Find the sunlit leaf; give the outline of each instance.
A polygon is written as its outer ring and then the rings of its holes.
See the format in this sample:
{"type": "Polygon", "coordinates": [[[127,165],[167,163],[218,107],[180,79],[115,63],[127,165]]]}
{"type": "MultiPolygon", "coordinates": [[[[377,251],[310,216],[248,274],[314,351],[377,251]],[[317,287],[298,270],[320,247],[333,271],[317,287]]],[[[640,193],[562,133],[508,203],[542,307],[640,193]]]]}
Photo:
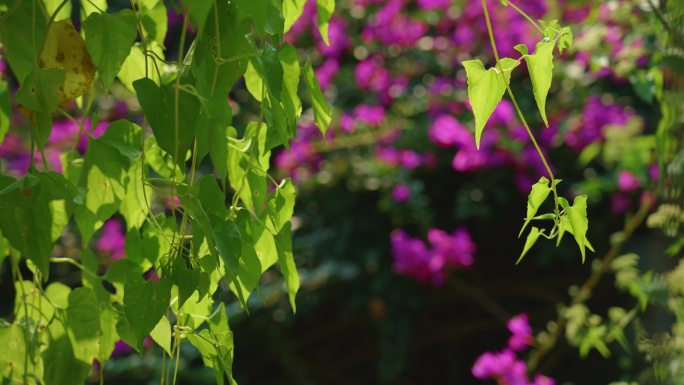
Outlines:
{"type": "Polygon", "coordinates": [[[532,227],[527,237],[523,250],[516,263],[517,264],[521,262],[523,258],[531,248],[535,244],[539,237],[544,231],[536,227],[532,227]]]}
{"type": "MultiPolygon", "coordinates": [[[[534,54],[527,54],[527,49],[518,49],[522,54],[527,64],[533,88],[533,92],[535,100],[545,125],[549,127],[546,112],[546,99],[551,85],[553,72],[553,51],[555,44],[554,42],[542,42],[537,43],[534,54]]],[[[516,50],[520,47],[516,45],[516,50]]]]}
{"type": "Polygon", "coordinates": [[[523,226],[520,231],[518,237],[520,237],[527,226],[534,218],[538,210],[543,203],[545,201],[552,190],[548,179],[544,177],[541,177],[538,182],[533,185],[528,196],[526,218],[523,226]]]}
{"type": "Polygon", "coordinates": [[[47,32],[43,48],[40,54],[38,63],[41,68],[50,69],[54,68],[64,70],[65,76],[63,86],[59,90],[60,103],[64,103],[83,95],[90,87],[95,74],[95,68],[82,37],[69,20],[62,20],[51,24],[47,32]]]}
{"type": "Polygon", "coordinates": [[[114,13],[94,13],[83,23],[86,39],[86,47],[100,75],[106,93],[114,79],[119,72],[124,62],[130,53],[137,35],[137,25],[135,13],[130,8],[114,13]]]}
{"type": "Polygon", "coordinates": [[[317,16],[317,21],[320,34],[323,39],[326,45],[330,45],[329,37],[328,36],[329,22],[335,9],[335,0],[316,0],[317,16]]]}
{"type": "Polygon", "coordinates": [[[580,249],[583,263],[585,259],[585,249],[587,246],[587,241],[586,234],[588,229],[587,208],[587,195],[580,195],[575,198],[572,206],[571,206],[566,209],[567,217],[572,229],[572,233],[580,249]]]}
{"type": "Polygon", "coordinates": [[[332,109],[322,92],[320,85],[316,77],[311,65],[308,61],[303,70],[302,75],[310,93],[314,111],[314,122],[324,136],[325,136],[332,120],[332,109]]]}
{"type": "Polygon", "coordinates": [[[476,145],[479,150],[480,141],[484,128],[489,118],[500,101],[505,91],[510,78],[511,71],[520,64],[518,61],[508,58],[502,58],[499,62],[496,68],[490,68],[485,70],[481,60],[471,60],[463,61],[462,64],[466,71],[468,86],[468,99],[471,105],[475,118],[475,135],[476,145]],[[499,70],[503,71],[503,77],[499,70]]]}
{"type": "Polygon", "coordinates": [[[141,346],[144,340],[160,321],[169,305],[171,285],[170,281],[163,279],[156,281],[151,280],[147,281],[137,272],[128,273],[125,284],[123,302],[125,314],[134,335],[137,346],[141,346]]]}

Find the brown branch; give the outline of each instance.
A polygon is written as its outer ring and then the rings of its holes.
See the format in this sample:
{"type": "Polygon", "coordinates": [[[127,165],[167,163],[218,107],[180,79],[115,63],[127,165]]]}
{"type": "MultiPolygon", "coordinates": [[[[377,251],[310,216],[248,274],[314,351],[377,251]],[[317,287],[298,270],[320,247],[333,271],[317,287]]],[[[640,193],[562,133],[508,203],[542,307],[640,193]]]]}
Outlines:
{"type": "MultiPolygon", "coordinates": [[[[603,275],[610,269],[610,264],[620,253],[624,245],[646,218],[653,202],[649,199],[642,202],[641,206],[637,212],[627,223],[623,229],[621,239],[612,246],[602,259],[600,267],[592,272],[591,276],[582,284],[576,295],[574,295],[568,307],[580,304],[587,300],[603,275]]],[[[563,331],[565,327],[565,319],[561,312],[558,316],[556,322],[556,328],[552,331],[548,337],[530,356],[528,363],[528,367],[531,372],[535,370],[541,361],[555,346],[560,335],[563,331]]]]}

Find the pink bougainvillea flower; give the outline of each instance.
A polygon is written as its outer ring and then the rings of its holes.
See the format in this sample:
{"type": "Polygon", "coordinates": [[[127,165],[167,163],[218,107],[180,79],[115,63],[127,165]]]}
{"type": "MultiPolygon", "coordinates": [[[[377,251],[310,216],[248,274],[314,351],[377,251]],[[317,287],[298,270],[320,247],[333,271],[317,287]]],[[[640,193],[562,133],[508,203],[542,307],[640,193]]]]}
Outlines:
{"type": "Polygon", "coordinates": [[[96,249],[100,252],[109,254],[112,260],[122,259],[125,255],[125,235],[122,223],[116,219],[109,219],[102,225],[102,232],[96,244],[96,249]]]}
{"type": "Polygon", "coordinates": [[[618,175],[618,189],[623,192],[630,192],[635,190],[639,188],[641,184],[640,180],[632,173],[626,170],[621,170],[618,175]]]}
{"type": "Polygon", "coordinates": [[[464,125],[450,115],[440,115],[433,121],[428,130],[428,138],[434,143],[441,147],[468,146],[472,141],[472,135],[465,125],[464,125]]]}
{"type": "Polygon", "coordinates": [[[392,191],[392,198],[394,202],[399,203],[403,203],[409,200],[411,196],[411,190],[407,185],[403,184],[397,184],[392,191]]]}
{"type": "Polygon", "coordinates": [[[508,347],[514,351],[522,351],[530,345],[533,339],[532,334],[532,329],[529,323],[528,316],[524,313],[516,316],[510,319],[507,324],[507,327],[512,334],[508,341],[508,347]]]}

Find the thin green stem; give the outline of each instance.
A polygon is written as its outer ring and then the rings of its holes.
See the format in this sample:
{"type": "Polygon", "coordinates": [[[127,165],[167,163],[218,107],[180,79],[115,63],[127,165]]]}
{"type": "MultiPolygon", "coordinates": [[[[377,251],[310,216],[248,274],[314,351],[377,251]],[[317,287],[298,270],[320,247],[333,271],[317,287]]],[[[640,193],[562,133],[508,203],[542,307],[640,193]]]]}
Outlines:
{"type": "MultiPolygon", "coordinates": [[[[531,130],[520,108],[509,84],[506,80],[503,70],[500,65],[500,59],[496,44],[491,22],[486,2],[486,0],[481,0],[491,46],[496,60],[496,66],[504,81],[506,87],[507,93],[513,104],[517,114],[542,162],[550,178],[552,191],[554,195],[555,206],[554,210],[557,215],[559,211],[559,203],[556,185],[557,184],[552,170],[545,156],[531,130]]],[[[555,221],[559,221],[558,217],[555,221]]]]}
{"type": "Polygon", "coordinates": [[[505,0],[508,5],[509,5],[517,12],[529,22],[541,33],[543,33],[543,31],[537,22],[536,22],[528,15],[512,2],[509,0],[505,0]]]}

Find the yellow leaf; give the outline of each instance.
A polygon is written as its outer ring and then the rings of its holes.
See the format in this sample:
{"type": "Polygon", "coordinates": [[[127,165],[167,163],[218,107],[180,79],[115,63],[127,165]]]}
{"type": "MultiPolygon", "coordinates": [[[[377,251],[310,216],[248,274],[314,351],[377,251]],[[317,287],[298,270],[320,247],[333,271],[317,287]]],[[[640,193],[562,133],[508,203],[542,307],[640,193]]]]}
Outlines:
{"type": "Polygon", "coordinates": [[[95,68],[88,53],[83,39],[69,20],[60,20],[50,25],[39,59],[39,67],[44,68],[56,68],[66,70],[65,81],[59,92],[60,104],[63,104],[84,94],[91,87],[95,72],[95,68]]]}

